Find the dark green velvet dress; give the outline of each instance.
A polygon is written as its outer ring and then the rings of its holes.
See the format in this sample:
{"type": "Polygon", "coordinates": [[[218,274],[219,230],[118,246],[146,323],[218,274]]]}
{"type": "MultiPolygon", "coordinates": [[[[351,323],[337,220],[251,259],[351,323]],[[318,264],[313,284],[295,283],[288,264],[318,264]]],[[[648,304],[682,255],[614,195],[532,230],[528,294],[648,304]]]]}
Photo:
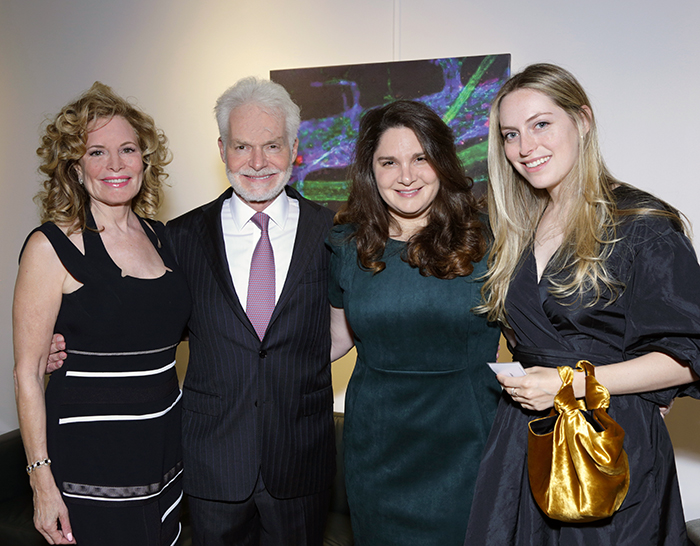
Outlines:
{"type": "Polygon", "coordinates": [[[358,357],[346,394],[344,440],[347,490],[356,545],[462,546],[478,467],[500,394],[499,384],[485,362],[495,361],[500,330],[469,311],[478,303],[486,259],[476,265],[472,276],[446,280],[423,276],[400,258],[406,243],[388,240],[384,258],[387,268],[376,276],[358,267],[355,242],[343,243],[351,228],[338,225],[329,237],[332,250],[330,293],[331,305],[344,309],[354,333],[358,357]]]}

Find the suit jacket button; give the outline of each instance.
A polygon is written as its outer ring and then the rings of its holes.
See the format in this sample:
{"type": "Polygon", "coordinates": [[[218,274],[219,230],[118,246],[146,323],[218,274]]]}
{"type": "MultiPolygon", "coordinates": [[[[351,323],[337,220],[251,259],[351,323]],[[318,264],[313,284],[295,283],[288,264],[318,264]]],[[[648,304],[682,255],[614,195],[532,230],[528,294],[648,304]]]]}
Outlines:
{"type": "Polygon", "coordinates": [[[261,350],[259,353],[260,358],[266,358],[267,354],[265,350],[261,350]]]}

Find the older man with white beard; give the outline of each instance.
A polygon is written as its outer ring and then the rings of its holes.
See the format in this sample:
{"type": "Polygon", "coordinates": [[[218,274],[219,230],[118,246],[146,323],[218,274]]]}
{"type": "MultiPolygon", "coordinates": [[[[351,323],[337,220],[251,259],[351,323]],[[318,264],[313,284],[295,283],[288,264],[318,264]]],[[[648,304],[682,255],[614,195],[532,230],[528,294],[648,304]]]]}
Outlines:
{"type": "Polygon", "coordinates": [[[287,184],[298,145],[299,110],[283,87],[270,81],[245,78],[221,95],[215,109],[220,132],[219,147],[231,186],[221,197],[168,223],[166,230],[171,248],[188,281],[194,305],[189,324],[190,359],[183,389],[183,440],[185,471],[185,492],[189,495],[194,545],[321,545],[335,459],[330,362],[330,309],[327,293],[329,253],[323,243],[334,218],[331,211],[307,200],[287,184]]]}

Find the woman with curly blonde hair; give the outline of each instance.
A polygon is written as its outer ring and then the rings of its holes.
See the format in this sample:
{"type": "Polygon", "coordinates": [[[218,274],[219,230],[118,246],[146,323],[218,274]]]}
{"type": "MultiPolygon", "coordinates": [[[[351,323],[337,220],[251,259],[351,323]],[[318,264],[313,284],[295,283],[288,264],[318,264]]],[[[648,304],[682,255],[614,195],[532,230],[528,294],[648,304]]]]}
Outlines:
{"type": "Polygon", "coordinates": [[[132,209],[141,216],[148,218],[154,217],[160,205],[162,183],[168,177],[164,169],[170,160],[166,136],[156,127],[152,118],[117,95],[108,86],[96,81],[89,91],[74,103],[66,106],[47,127],[37,154],[41,160],[40,171],[46,176],[43,189],[36,198],[40,205],[42,222],[50,221],[71,226],[71,230],[81,230],[85,228],[85,209],[89,196],[80,180],[76,166],[85,153],[88,126],[99,119],[108,120],[117,115],[126,120],[136,133],[144,166],[143,178],[141,188],[132,200],[132,209]]]}
{"type": "Polygon", "coordinates": [[[45,180],[37,199],[41,206],[42,225],[30,234],[23,249],[15,289],[13,320],[15,388],[20,426],[28,462],[27,471],[34,493],[35,525],[50,544],[113,545],[172,545],[179,535],[178,504],[181,497],[180,392],[174,365],[176,347],[190,312],[188,287],[163,241],[163,225],[150,219],[156,213],[169,156],[166,139],[150,117],[97,81],[86,93],[64,108],[47,126],[38,151],[45,180]],[[61,332],[69,348],[63,366],[52,374],[45,392],[43,384],[52,333],[61,332]]]}
{"type": "MultiPolygon", "coordinates": [[[[665,202],[614,178],[605,167],[598,143],[594,114],[586,93],[571,73],[552,64],[535,64],[512,77],[499,92],[492,105],[489,132],[489,214],[494,236],[481,312],[511,328],[508,335],[515,358],[527,369],[525,377],[496,376],[504,389],[477,480],[465,545],[485,544],[536,545],[606,544],[625,545],[650,544],[685,545],[685,526],[672,449],[659,407],[669,405],[678,394],[700,397],[700,288],[696,282],[700,269],[680,213],[665,202]],[[625,431],[624,447],[628,455],[630,484],[623,504],[610,518],[586,523],[566,523],[548,518],[535,503],[528,478],[528,422],[547,415],[562,383],[556,366],[576,366],[577,360],[587,360],[597,366],[596,377],[611,393],[608,413],[625,431]]],[[[578,398],[585,395],[585,375],[576,371],[573,386],[578,398]]]]}

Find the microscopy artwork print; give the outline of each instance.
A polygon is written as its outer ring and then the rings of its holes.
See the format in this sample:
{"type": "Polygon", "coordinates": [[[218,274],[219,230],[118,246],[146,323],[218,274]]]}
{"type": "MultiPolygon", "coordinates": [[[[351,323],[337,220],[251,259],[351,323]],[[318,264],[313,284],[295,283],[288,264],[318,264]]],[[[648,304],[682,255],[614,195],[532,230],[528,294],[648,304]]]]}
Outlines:
{"type": "Polygon", "coordinates": [[[270,71],[270,78],[284,86],[301,109],[302,122],[300,127],[298,155],[290,182],[306,197],[337,210],[346,198],[349,188],[348,168],[351,163],[361,115],[366,110],[399,99],[420,100],[433,108],[454,131],[458,152],[467,174],[475,180],[478,189],[486,179],[488,116],[491,101],[510,74],[510,54],[494,55],[281,70],[270,71]]]}

